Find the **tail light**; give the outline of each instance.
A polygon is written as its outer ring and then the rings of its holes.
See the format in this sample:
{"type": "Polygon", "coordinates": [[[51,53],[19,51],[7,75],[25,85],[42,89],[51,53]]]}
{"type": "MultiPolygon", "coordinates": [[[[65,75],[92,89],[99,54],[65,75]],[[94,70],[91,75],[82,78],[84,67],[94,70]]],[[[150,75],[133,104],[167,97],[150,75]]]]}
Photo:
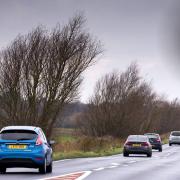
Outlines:
{"type": "Polygon", "coordinates": [[[143,141],[142,146],[147,146],[148,148],[149,144],[150,143],[145,142],[144,143],[143,141]]]}
{"type": "Polygon", "coordinates": [[[43,142],[40,136],[39,135],[36,141],[36,145],[42,145],[43,142]]]}
{"type": "Polygon", "coordinates": [[[160,141],[159,137],[158,139],[156,139],[157,142],[161,142],[160,141]]]}
{"type": "Polygon", "coordinates": [[[131,146],[133,144],[130,142],[126,142],[125,145],[127,146],[131,146]]]}

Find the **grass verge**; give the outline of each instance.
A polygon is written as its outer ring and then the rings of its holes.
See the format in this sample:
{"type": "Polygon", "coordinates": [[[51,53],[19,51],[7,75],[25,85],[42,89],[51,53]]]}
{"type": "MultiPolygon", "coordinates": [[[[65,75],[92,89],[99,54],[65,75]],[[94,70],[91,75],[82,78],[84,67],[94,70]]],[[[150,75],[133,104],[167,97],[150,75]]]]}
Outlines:
{"type": "Polygon", "coordinates": [[[79,151],[63,152],[55,152],[53,156],[53,159],[56,160],[68,159],[71,158],[69,159],[74,158],[78,158],[93,157],[99,157],[106,156],[115,155],[121,153],[122,153],[122,148],[116,148],[112,150],[98,151],[100,152],[89,151],[85,152],[83,151],[79,151]]]}
{"type": "MultiPolygon", "coordinates": [[[[114,155],[121,153],[122,153],[123,149],[124,139],[114,138],[110,136],[99,138],[83,136],[77,131],[76,132],[72,129],[61,129],[59,128],[54,130],[54,136],[56,143],[54,147],[54,152],[53,159],[56,160],[66,159],[77,158],[94,157],[98,157],[114,155]]],[[[167,145],[168,141],[169,133],[161,135],[162,143],[167,145]]]]}
{"type": "Polygon", "coordinates": [[[98,157],[112,155],[122,153],[123,141],[123,140],[118,138],[114,138],[110,136],[99,138],[84,136],[80,135],[78,131],[78,134],[71,130],[67,130],[67,134],[65,130],[65,129],[57,129],[54,131],[54,135],[56,143],[53,148],[54,152],[53,159],[56,160],[66,159],[73,158],[98,157]]]}

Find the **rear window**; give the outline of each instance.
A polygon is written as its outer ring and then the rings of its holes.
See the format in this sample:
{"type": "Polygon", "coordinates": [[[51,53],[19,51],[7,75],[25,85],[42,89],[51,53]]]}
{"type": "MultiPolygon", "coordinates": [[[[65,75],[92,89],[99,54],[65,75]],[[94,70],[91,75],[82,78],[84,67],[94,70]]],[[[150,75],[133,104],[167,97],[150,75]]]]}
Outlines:
{"type": "Polygon", "coordinates": [[[3,140],[32,140],[36,138],[37,138],[37,134],[33,131],[25,130],[4,130],[6,131],[2,131],[0,134],[0,139],[3,140]]]}
{"type": "Polygon", "coordinates": [[[180,132],[172,132],[171,135],[176,136],[180,136],[180,132]]]}
{"type": "Polygon", "coordinates": [[[128,140],[131,141],[144,142],[146,142],[148,140],[146,136],[140,135],[132,135],[128,137],[128,140]]]}
{"type": "Polygon", "coordinates": [[[156,135],[145,135],[149,138],[153,138],[154,139],[155,138],[156,139],[160,136],[156,135]]]}

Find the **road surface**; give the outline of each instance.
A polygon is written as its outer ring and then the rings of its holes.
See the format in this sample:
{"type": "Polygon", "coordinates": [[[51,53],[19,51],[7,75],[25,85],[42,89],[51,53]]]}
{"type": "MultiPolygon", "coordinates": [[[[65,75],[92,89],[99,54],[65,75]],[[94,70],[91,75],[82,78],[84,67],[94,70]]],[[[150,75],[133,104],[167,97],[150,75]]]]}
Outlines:
{"type": "MultiPolygon", "coordinates": [[[[37,180],[46,178],[56,176],[77,172],[87,171],[87,176],[83,179],[90,180],[141,180],[180,180],[180,146],[173,146],[169,147],[168,145],[163,145],[163,152],[153,151],[153,154],[152,158],[148,158],[145,156],[137,156],[123,157],[122,154],[107,157],[89,158],[81,158],[69,160],[63,160],[54,162],[54,168],[52,174],[42,175],[38,174],[38,171],[33,169],[23,169],[17,168],[11,169],[7,169],[7,173],[3,175],[0,175],[0,180],[37,180]]],[[[53,178],[56,179],[71,179],[67,176],[63,176],[63,178],[53,178]]]]}

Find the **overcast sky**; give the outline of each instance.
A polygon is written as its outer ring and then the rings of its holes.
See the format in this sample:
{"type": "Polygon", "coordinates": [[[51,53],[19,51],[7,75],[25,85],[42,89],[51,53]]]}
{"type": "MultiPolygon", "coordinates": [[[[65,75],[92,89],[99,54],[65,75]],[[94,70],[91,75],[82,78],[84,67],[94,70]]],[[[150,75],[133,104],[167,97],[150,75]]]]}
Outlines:
{"type": "Polygon", "coordinates": [[[166,29],[171,19],[170,17],[176,4],[174,0],[88,0],[7,0],[0,0],[0,48],[6,47],[18,34],[24,34],[28,32],[37,25],[42,24],[49,28],[53,27],[58,23],[66,23],[73,14],[79,11],[83,11],[87,19],[87,26],[92,34],[100,40],[101,40],[104,45],[105,52],[97,64],[85,72],[84,77],[84,82],[81,89],[81,101],[86,102],[89,96],[92,94],[95,83],[101,76],[115,69],[116,70],[122,71],[133,61],[137,61],[141,69],[141,74],[149,80],[151,80],[154,88],[158,93],[162,93],[167,95],[169,99],[180,97],[180,75],[177,66],[180,65],[173,62],[175,61],[168,61],[167,49],[165,45],[167,43],[166,36],[166,29]]]}

